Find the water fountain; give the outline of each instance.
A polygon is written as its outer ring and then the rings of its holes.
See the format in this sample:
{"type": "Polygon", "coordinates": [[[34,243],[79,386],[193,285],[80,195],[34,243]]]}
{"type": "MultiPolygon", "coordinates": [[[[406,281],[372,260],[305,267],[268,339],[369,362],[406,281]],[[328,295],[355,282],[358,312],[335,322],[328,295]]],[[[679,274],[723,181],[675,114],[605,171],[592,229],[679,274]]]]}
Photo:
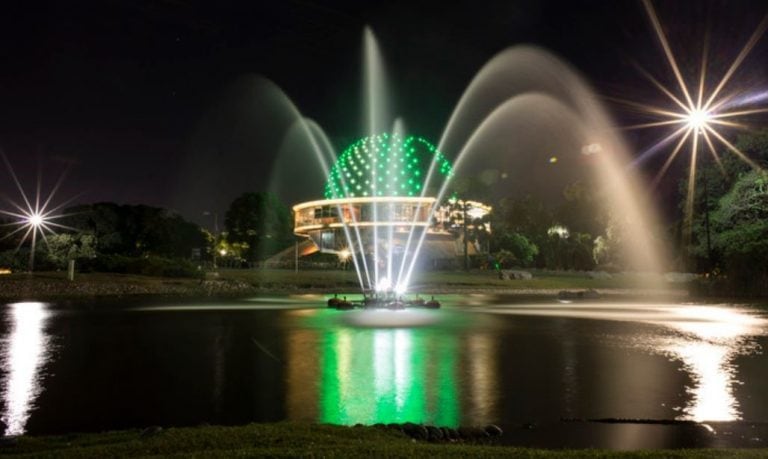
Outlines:
{"type": "MultiPolygon", "coordinates": [[[[437,146],[422,138],[406,134],[401,118],[393,119],[382,56],[371,29],[364,29],[364,136],[338,155],[319,125],[303,117],[289,101],[296,118],[284,143],[294,143],[298,137],[314,152],[325,180],[325,197],[295,205],[295,234],[310,239],[320,251],[350,258],[365,297],[358,305],[402,307],[410,303],[400,298],[409,290],[420,256],[441,231],[434,226],[438,210],[452,188],[452,178],[457,175],[481,175],[489,171],[507,181],[495,186],[503,193],[525,192],[525,187],[546,193],[563,189],[552,184],[565,184],[575,179],[589,178],[598,184],[604,210],[625,230],[625,258],[634,270],[660,271],[663,250],[653,236],[658,221],[639,180],[627,165],[632,158],[594,92],[572,68],[545,50],[531,46],[515,46],[496,55],[477,73],[454,109],[437,146]]],[[[355,306],[351,301],[332,299],[329,305],[355,306]]],[[[412,305],[426,304],[419,300],[412,305]]]]}

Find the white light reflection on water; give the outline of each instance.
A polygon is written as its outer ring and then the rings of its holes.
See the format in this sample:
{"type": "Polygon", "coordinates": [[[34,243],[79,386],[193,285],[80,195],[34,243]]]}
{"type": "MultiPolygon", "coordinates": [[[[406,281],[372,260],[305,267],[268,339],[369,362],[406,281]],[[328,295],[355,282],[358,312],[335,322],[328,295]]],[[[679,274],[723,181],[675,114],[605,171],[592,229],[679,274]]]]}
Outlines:
{"type": "Polygon", "coordinates": [[[729,421],[742,419],[738,403],[733,393],[733,386],[739,382],[735,379],[735,369],[732,364],[732,360],[736,353],[728,345],[719,345],[706,342],[682,341],[665,348],[669,355],[683,362],[684,367],[692,379],[693,385],[685,388],[691,397],[687,406],[681,408],[682,414],[677,419],[700,421],[729,421]]]}
{"type": "Polygon", "coordinates": [[[672,320],[665,324],[681,332],[683,337],[673,339],[661,349],[669,355],[681,361],[692,379],[693,385],[685,388],[692,398],[687,406],[681,408],[682,413],[679,419],[699,421],[730,421],[742,419],[738,401],[734,396],[733,387],[740,383],[734,361],[737,356],[755,352],[756,346],[747,338],[766,333],[766,320],[745,309],[720,306],[685,306],[685,309],[669,308],[668,311],[679,316],[679,320],[672,320]]]}
{"type": "Polygon", "coordinates": [[[537,304],[517,305],[483,308],[483,312],[523,315],[626,321],[659,325],[673,331],[672,335],[664,333],[650,334],[643,333],[641,348],[670,357],[680,362],[693,383],[685,388],[690,397],[686,406],[678,408],[682,414],[677,419],[699,421],[730,421],[742,419],[738,401],[734,395],[734,387],[740,383],[734,361],[737,356],[754,354],[759,348],[752,338],[768,334],[768,321],[756,310],[727,305],[622,304],[610,303],[574,303],[566,305],[543,305],[537,304]]]}
{"type": "Polygon", "coordinates": [[[19,435],[24,433],[24,429],[35,400],[41,391],[40,370],[47,359],[50,348],[50,339],[44,332],[45,322],[51,314],[45,303],[31,302],[8,304],[8,320],[11,326],[10,333],[3,341],[2,351],[2,366],[6,373],[2,394],[3,407],[2,420],[6,425],[5,435],[19,435]]]}

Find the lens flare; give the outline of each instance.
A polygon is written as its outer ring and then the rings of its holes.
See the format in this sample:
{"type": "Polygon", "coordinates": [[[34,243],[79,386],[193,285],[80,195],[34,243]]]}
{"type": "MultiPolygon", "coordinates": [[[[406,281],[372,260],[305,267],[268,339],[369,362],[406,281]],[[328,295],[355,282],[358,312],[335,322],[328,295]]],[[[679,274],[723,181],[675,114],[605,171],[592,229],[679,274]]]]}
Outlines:
{"type": "Polygon", "coordinates": [[[23,200],[24,206],[8,199],[8,202],[14,207],[15,211],[0,210],[0,215],[12,217],[17,220],[1,224],[0,226],[13,226],[17,227],[4,236],[0,240],[6,239],[23,232],[21,239],[16,247],[17,252],[29,238],[31,242],[29,268],[31,272],[34,267],[34,257],[38,235],[48,245],[47,235],[55,234],[56,229],[65,229],[75,231],[77,229],[52,221],[71,215],[58,213],[60,210],[79,196],[74,197],[54,207],[49,207],[65,176],[66,170],[61,176],[45,200],[41,200],[41,180],[39,176],[36,187],[36,194],[34,198],[34,203],[28,198],[10,163],[4,153],[0,150],[0,155],[23,200]]]}
{"type": "Polygon", "coordinates": [[[760,171],[760,167],[724,137],[720,131],[725,128],[748,128],[736,120],[740,117],[768,112],[768,108],[755,105],[766,100],[760,97],[739,97],[738,90],[731,94],[722,94],[734,74],[768,27],[768,15],[764,17],[747,42],[713,89],[708,91],[707,78],[707,47],[703,51],[697,84],[690,84],[684,79],[658,17],[650,0],[643,0],[644,6],[678,87],[677,94],[644,69],[640,72],[670,100],[670,108],[661,108],[630,101],[622,101],[659,120],[627,127],[630,129],[669,126],[674,130],[644,152],[634,162],[635,166],[655,154],[674,141],[679,139],[652,183],[657,185],[675,159],[686,144],[690,146],[690,165],[684,219],[684,239],[690,241],[698,150],[704,144],[724,174],[725,172],[716,148],[717,142],[753,168],[760,171]]]}
{"type": "Polygon", "coordinates": [[[710,117],[709,113],[704,110],[696,109],[689,112],[687,118],[687,122],[689,129],[692,129],[696,131],[700,131],[707,128],[710,121],[710,117]]]}

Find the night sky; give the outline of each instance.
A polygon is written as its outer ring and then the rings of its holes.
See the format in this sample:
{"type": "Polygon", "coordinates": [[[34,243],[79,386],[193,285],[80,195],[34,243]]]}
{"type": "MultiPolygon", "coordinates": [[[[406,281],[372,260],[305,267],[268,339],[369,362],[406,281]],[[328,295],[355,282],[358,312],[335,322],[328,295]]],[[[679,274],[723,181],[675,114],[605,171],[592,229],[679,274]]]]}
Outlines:
{"type": "MultiPolygon", "coordinates": [[[[584,75],[606,102],[618,125],[634,124],[638,116],[610,100],[615,97],[667,105],[662,95],[636,70],[635,62],[672,87],[674,83],[640,1],[525,1],[437,3],[388,2],[192,2],[171,0],[152,2],[127,1],[20,3],[4,6],[0,27],[0,145],[30,191],[38,168],[43,173],[44,188],[50,187],[61,172],[69,170],[60,194],[62,200],[83,193],[78,202],[116,201],[169,207],[199,222],[204,211],[223,211],[234,196],[245,191],[265,190],[276,153],[275,143],[249,142],[251,130],[264,139],[266,124],[248,117],[248,108],[229,103],[233,98],[247,105],[239,89],[252,75],[262,75],[281,87],[305,115],[320,123],[337,146],[345,145],[361,133],[361,34],[366,23],[376,32],[387,65],[395,108],[406,118],[409,129],[437,142],[451,112],[467,84],[487,60],[504,48],[525,42],[545,47],[566,60],[584,75]],[[210,129],[215,123],[228,125],[228,129],[210,129]]],[[[685,73],[696,74],[704,37],[709,36],[712,71],[727,67],[768,10],[765,1],[667,1],[655,5],[685,73]]],[[[768,37],[764,37],[734,78],[734,85],[753,90],[768,89],[768,37]]],[[[660,129],[626,134],[631,148],[640,152],[666,131],[660,129]]],[[[669,199],[681,174],[682,164],[666,179],[660,199],[669,199]]],[[[19,200],[5,170],[1,171],[0,193],[19,200]]],[[[651,174],[659,168],[659,160],[645,164],[651,174]]]]}

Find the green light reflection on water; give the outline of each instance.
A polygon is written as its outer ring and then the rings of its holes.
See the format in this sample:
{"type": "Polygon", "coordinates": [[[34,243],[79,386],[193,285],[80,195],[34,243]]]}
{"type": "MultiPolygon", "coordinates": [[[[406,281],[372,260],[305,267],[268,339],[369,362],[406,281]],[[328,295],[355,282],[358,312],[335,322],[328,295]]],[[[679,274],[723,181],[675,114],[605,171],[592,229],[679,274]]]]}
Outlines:
{"type": "Polygon", "coordinates": [[[326,331],[321,342],[320,422],[343,425],[410,422],[435,424],[445,426],[457,426],[459,422],[459,403],[456,385],[457,344],[454,337],[442,335],[427,329],[364,329],[343,328],[326,331]]]}

